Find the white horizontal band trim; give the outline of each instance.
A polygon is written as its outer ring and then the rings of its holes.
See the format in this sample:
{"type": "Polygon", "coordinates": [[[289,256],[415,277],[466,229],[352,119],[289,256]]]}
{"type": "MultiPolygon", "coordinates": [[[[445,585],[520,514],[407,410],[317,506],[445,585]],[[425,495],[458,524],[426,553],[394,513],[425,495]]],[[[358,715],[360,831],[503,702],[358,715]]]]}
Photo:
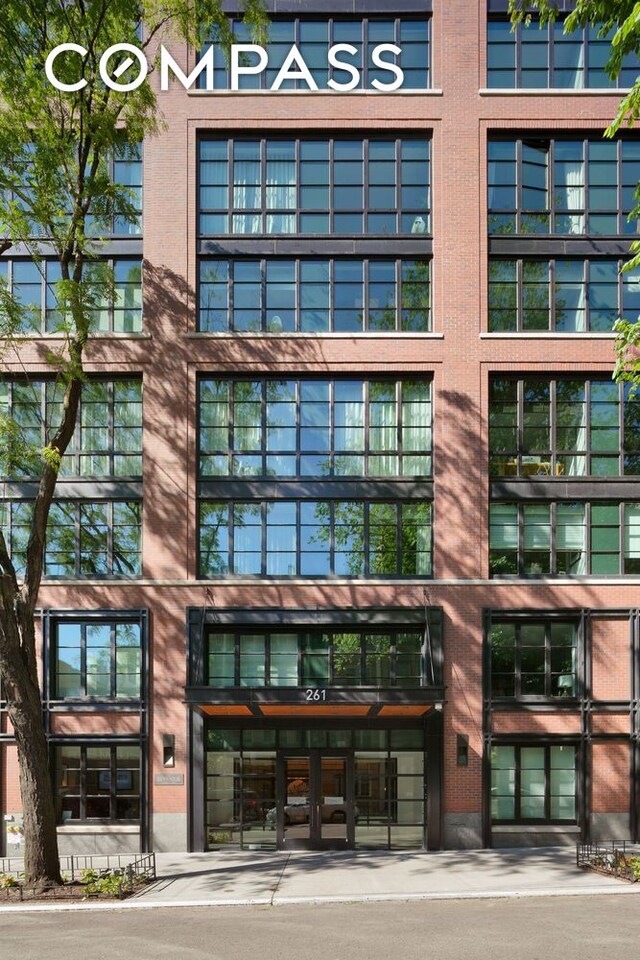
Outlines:
{"type": "Polygon", "coordinates": [[[615,339],[616,335],[614,332],[587,332],[542,331],[532,332],[525,331],[519,332],[480,332],[480,339],[512,339],[521,340],[546,339],[561,340],[565,339],[572,340],[610,340],[615,339]]]}
{"type": "MultiPolygon", "coordinates": [[[[102,332],[89,334],[89,343],[100,340],[149,340],[154,339],[150,333],[138,332],[102,332]]],[[[41,340],[52,341],[58,340],[66,342],[67,338],[60,334],[53,332],[54,333],[28,334],[17,333],[10,339],[20,342],[36,342],[41,340]]]]}
{"type": "Polygon", "coordinates": [[[559,834],[580,834],[580,828],[574,824],[569,824],[566,826],[559,824],[550,824],[540,823],[538,824],[516,824],[496,825],[492,826],[492,833],[515,834],[521,833],[532,834],[546,833],[559,834]]]}
{"type": "Polygon", "coordinates": [[[332,332],[280,332],[276,333],[264,332],[229,332],[225,331],[215,332],[188,332],[185,338],[194,339],[263,339],[267,341],[274,339],[310,339],[335,340],[356,338],[360,340],[365,339],[396,339],[400,342],[411,339],[444,339],[444,332],[409,332],[380,331],[332,332]]]}
{"type": "Polygon", "coordinates": [[[478,92],[482,96],[549,96],[556,97],[589,96],[593,97],[610,96],[615,96],[619,98],[629,92],[631,88],[608,88],[480,88],[478,92]]]}
{"type": "Polygon", "coordinates": [[[79,586],[108,586],[112,588],[167,587],[185,587],[189,588],[239,586],[252,587],[258,585],[262,588],[272,586],[282,587],[291,586],[329,587],[338,586],[348,586],[352,588],[390,586],[434,589],[444,586],[485,586],[499,588],[518,586],[537,587],[541,585],[550,586],[623,586],[636,587],[640,581],[640,574],[627,577],[595,578],[587,576],[577,576],[573,578],[548,577],[495,579],[468,578],[431,580],[426,578],[404,579],[338,579],[324,578],[318,579],[294,577],[283,579],[253,577],[249,578],[230,577],[221,579],[105,579],[70,579],[58,580],[48,579],[43,581],[41,588],[79,586]]]}
{"type": "Polygon", "coordinates": [[[61,824],[56,827],[59,834],[76,834],[89,835],[98,834],[102,835],[109,834],[139,834],[141,828],[139,824],[105,824],[85,822],[80,822],[71,824],[61,824]]]}
{"type": "Polygon", "coordinates": [[[210,97],[217,96],[230,97],[239,96],[243,97],[252,96],[324,96],[328,95],[351,96],[389,96],[394,98],[404,96],[443,96],[443,90],[439,88],[416,89],[391,91],[365,90],[335,91],[330,89],[326,90],[263,90],[259,89],[234,91],[225,89],[210,90],[202,89],[190,89],[186,91],[188,96],[203,97],[210,97]]]}

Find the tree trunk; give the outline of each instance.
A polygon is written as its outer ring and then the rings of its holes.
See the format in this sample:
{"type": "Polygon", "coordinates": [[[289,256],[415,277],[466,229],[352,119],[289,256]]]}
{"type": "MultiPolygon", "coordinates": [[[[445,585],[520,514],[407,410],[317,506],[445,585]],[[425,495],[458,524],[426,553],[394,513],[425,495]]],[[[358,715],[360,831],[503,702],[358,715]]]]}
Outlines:
{"type": "Polygon", "coordinates": [[[56,817],[50,771],[47,736],[43,722],[42,700],[39,686],[33,604],[26,604],[21,597],[13,566],[7,552],[5,540],[0,530],[0,668],[7,705],[7,714],[12,725],[17,746],[20,785],[23,807],[25,854],[25,879],[27,883],[43,885],[61,883],[57,843],[56,817]]]}
{"type": "Polygon", "coordinates": [[[26,883],[44,885],[61,883],[54,802],[50,772],[47,740],[42,721],[42,708],[23,701],[9,706],[8,713],[14,728],[18,754],[20,786],[23,806],[25,853],[24,858],[26,883]]]}

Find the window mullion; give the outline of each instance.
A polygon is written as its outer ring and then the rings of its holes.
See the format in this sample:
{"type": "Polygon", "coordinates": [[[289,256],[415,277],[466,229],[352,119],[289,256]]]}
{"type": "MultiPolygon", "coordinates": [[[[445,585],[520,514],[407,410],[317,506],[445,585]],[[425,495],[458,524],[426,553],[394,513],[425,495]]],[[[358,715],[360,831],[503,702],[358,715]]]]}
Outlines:
{"type": "Polygon", "coordinates": [[[551,749],[548,745],[543,748],[544,752],[544,760],[545,784],[544,788],[545,804],[545,820],[549,821],[551,814],[551,755],[550,753],[551,749]]]}
{"type": "Polygon", "coordinates": [[[517,623],[515,631],[515,689],[516,697],[519,698],[522,696],[521,661],[521,646],[520,625],[517,623]]]}
{"type": "Polygon", "coordinates": [[[79,809],[80,819],[84,821],[87,819],[87,748],[84,746],[80,746],[80,766],[79,803],[80,811],[79,809]]]}
{"type": "Polygon", "coordinates": [[[618,428],[619,432],[618,453],[618,476],[625,476],[625,386],[624,382],[620,382],[618,386],[618,428]]]}
{"type": "Polygon", "coordinates": [[[114,575],[115,571],[114,527],[114,502],[111,501],[106,504],[107,518],[106,550],[107,556],[107,567],[110,575],[114,575]]]}
{"type": "Polygon", "coordinates": [[[115,622],[110,625],[110,694],[112,698],[117,697],[117,630],[115,622]]]}
{"type": "Polygon", "coordinates": [[[117,746],[109,746],[110,758],[110,792],[109,815],[110,820],[117,820],[116,802],[117,792],[117,746]]]}
{"type": "MultiPolygon", "coordinates": [[[[83,696],[88,696],[87,652],[87,637],[86,639],[87,623],[81,625],[80,638],[80,668],[81,674],[80,678],[81,690],[83,696]]],[[[59,646],[58,642],[56,653],[58,656],[59,646]]],[[[56,631],[56,635],[59,636],[59,627],[56,631]]]]}
{"type": "Polygon", "coordinates": [[[524,262],[520,257],[516,262],[516,329],[521,333],[524,329],[524,316],[523,312],[524,302],[524,262]]]}

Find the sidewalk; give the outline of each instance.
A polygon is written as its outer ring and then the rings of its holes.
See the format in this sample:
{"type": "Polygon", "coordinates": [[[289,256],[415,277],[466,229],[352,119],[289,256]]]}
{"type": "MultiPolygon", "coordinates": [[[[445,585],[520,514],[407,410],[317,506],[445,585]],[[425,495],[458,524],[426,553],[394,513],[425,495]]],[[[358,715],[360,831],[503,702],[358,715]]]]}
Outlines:
{"type": "Polygon", "coordinates": [[[272,853],[234,852],[157,854],[157,882],[126,901],[105,903],[8,905],[2,909],[22,911],[144,909],[190,906],[261,905],[270,906],[315,902],[354,902],[408,900],[477,899],[617,894],[640,895],[640,883],[631,884],[576,868],[574,847],[553,848],[427,852],[376,852],[272,853]]]}
{"type": "Polygon", "coordinates": [[[576,868],[575,848],[563,848],[422,852],[389,852],[259,853],[157,854],[158,883],[135,898],[138,903],[173,904],[284,904],[325,901],[330,902],[424,899],[452,899],[594,894],[640,894],[640,884],[630,884],[576,868]]]}

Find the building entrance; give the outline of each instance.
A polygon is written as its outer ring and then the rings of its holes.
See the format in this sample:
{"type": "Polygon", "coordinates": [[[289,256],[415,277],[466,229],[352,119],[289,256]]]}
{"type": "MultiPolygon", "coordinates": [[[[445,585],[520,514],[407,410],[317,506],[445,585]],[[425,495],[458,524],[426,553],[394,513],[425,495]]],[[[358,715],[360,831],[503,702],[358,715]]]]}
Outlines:
{"type": "Polygon", "coordinates": [[[346,849],[354,846],[354,822],[358,814],[354,803],[353,776],[353,751],[310,750],[304,753],[281,752],[278,760],[276,818],[277,846],[286,849],[346,849]]]}
{"type": "Polygon", "coordinates": [[[393,727],[372,724],[346,725],[319,723],[313,725],[233,723],[219,720],[208,722],[203,736],[203,848],[241,847],[247,849],[390,849],[439,847],[440,726],[430,738],[423,723],[393,727]],[[430,810],[433,829],[427,830],[430,810]]]}

